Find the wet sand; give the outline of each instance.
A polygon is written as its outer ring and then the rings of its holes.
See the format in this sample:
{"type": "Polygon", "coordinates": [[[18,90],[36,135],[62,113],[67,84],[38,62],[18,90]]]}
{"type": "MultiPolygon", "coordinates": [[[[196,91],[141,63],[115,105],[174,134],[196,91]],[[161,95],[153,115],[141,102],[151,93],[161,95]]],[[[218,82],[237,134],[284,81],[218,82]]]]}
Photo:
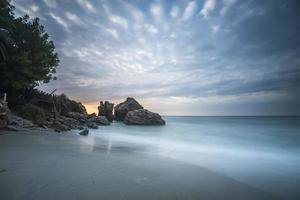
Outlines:
{"type": "Polygon", "coordinates": [[[166,158],[145,153],[141,153],[142,146],[112,145],[107,141],[99,139],[93,143],[86,142],[89,138],[72,133],[62,134],[48,131],[39,131],[8,133],[2,131],[0,138],[0,199],[232,199],[264,199],[280,199],[274,195],[252,187],[201,167],[166,158]]]}

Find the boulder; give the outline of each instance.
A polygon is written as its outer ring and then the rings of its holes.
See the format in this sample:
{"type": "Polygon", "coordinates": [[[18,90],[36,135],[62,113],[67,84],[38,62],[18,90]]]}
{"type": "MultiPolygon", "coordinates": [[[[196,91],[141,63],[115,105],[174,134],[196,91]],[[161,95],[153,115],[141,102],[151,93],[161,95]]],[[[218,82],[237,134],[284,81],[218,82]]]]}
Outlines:
{"type": "Polygon", "coordinates": [[[96,123],[92,122],[88,123],[88,128],[94,129],[98,129],[98,127],[96,123]]]}
{"type": "Polygon", "coordinates": [[[88,121],[88,117],[87,114],[83,114],[78,112],[68,112],[66,115],[66,116],[77,120],[81,123],[84,123],[88,121]]]}
{"type": "Polygon", "coordinates": [[[9,122],[9,125],[25,128],[31,128],[36,126],[31,122],[31,121],[15,115],[11,115],[9,122]]]}
{"type": "Polygon", "coordinates": [[[85,108],[82,104],[82,103],[71,100],[64,94],[57,96],[54,98],[54,102],[57,108],[57,109],[61,115],[68,115],[69,112],[73,112],[82,114],[87,115],[87,112],[85,108]]]}
{"type": "Polygon", "coordinates": [[[89,133],[89,129],[88,128],[84,128],[83,130],[79,132],[79,135],[87,136],[89,133]]]}
{"type": "Polygon", "coordinates": [[[95,117],[90,117],[92,118],[88,119],[89,123],[93,122],[94,123],[98,125],[110,125],[110,123],[106,118],[105,116],[93,116],[95,117]]]}
{"type": "Polygon", "coordinates": [[[97,116],[96,113],[91,113],[93,114],[88,114],[87,118],[88,116],[88,120],[89,119],[93,117],[96,117],[97,116]]]}
{"type": "Polygon", "coordinates": [[[154,113],[145,109],[137,109],[139,110],[129,111],[123,121],[123,122],[128,125],[165,125],[165,122],[158,113],[154,113]]]}
{"type": "Polygon", "coordinates": [[[81,125],[79,121],[79,120],[73,118],[61,116],[55,120],[59,121],[62,124],[66,126],[70,129],[79,129],[79,128],[81,125]]]}
{"type": "Polygon", "coordinates": [[[72,129],[70,128],[66,125],[57,120],[55,120],[51,125],[51,129],[52,127],[55,131],[59,132],[64,131],[68,131],[72,129]]]}
{"type": "Polygon", "coordinates": [[[113,112],[114,104],[107,101],[106,100],[103,104],[103,101],[101,101],[99,106],[98,107],[98,116],[105,116],[111,123],[113,120],[113,112]]]}
{"type": "Polygon", "coordinates": [[[129,111],[135,111],[133,110],[143,109],[143,108],[134,98],[130,97],[128,97],[125,101],[115,106],[115,120],[119,121],[123,121],[126,115],[129,111]]]}

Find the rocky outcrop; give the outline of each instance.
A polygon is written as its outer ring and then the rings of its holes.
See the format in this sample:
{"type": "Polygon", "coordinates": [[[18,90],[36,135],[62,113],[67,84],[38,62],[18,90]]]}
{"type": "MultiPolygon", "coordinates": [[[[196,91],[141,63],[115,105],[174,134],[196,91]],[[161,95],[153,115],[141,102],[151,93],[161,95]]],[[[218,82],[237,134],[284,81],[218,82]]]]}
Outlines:
{"type": "Polygon", "coordinates": [[[114,111],[115,116],[115,120],[119,121],[123,121],[126,115],[129,111],[135,111],[133,110],[143,109],[143,108],[134,98],[130,97],[128,97],[125,102],[123,102],[115,106],[115,113],[114,111]]]}
{"type": "Polygon", "coordinates": [[[69,99],[66,95],[62,94],[63,95],[55,96],[53,99],[54,102],[57,108],[56,108],[58,113],[62,115],[66,115],[70,112],[73,112],[82,114],[87,115],[87,112],[84,106],[79,102],[74,101],[69,99]]]}
{"type": "Polygon", "coordinates": [[[137,109],[139,110],[129,111],[123,121],[123,122],[128,125],[165,125],[165,122],[158,113],[154,113],[145,109],[137,109]]]}
{"type": "Polygon", "coordinates": [[[64,131],[68,131],[72,129],[69,127],[69,126],[62,123],[58,120],[56,120],[52,122],[50,126],[54,131],[59,132],[64,131]]]}
{"type": "Polygon", "coordinates": [[[110,123],[106,118],[105,116],[95,116],[88,119],[89,122],[97,123],[95,124],[99,125],[110,125],[110,123]]]}
{"type": "Polygon", "coordinates": [[[9,125],[14,126],[20,128],[32,128],[37,126],[31,122],[31,121],[15,115],[13,114],[12,113],[9,121],[9,125]]]}
{"type": "Polygon", "coordinates": [[[113,120],[113,112],[114,104],[110,103],[111,102],[105,101],[103,104],[103,101],[101,101],[99,106],[98,107],[98,116],[105,116],[111,123],[113,120]]]}
{"type": "Polygon", "coordinates": [[[87,124],[88,128],[94,129],[98,129],[98,125],[95,123],[94,122],[90,122],[89,124],[88,122],[88,126],[87,124]]]}
{"type": "Polygon", "coordinates": [[[68,112],[66,115],[66,116],[77,120],[81,123],[86,123],[88,120],[88,116],[87,114],[83,114],[78,112],[68,112]]]}
{"type": "Polygon", "coordinates": [[[87,136],[89,134],[89,130],[86,128],[84,129],[83,130],[79,132],[79,135],[87,136]]]}

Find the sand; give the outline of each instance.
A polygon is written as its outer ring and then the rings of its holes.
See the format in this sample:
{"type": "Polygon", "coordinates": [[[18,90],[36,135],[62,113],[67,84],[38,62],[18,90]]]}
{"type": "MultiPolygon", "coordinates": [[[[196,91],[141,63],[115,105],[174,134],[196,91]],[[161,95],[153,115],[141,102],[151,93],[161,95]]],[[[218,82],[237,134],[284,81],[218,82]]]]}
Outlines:
{"type": "Polygon", "coordinates": [[[280,199],[271,194],[252,187],[211,171],[202,167],[192,165],[168,158],[142,153],[138,150],[143,147],[121,145],[112,147],[107,141],[99,139],[93,143],[86,142],[89,136],[81,136],[73,132],[63,134],[47,131],[4,132],[0,133],[0,199],[126,199],[232,199],[264,199],[280,199]]]}

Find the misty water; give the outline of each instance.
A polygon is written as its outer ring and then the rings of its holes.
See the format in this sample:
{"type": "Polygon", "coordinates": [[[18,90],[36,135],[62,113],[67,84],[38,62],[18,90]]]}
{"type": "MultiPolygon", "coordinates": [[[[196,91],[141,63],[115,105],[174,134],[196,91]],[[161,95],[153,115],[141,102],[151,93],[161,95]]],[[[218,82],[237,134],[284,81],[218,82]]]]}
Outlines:
{"type": "Polygon", "coordinates": [[[300,199],[300,193],[299,189],[300,183],[300,118],[292,117],[165,117],[167,124],[166,126],[127,126],[121,123],[116,122],[109,126],[101,127],[97,130],[92,130],[88,138],[82,138],[81,143],[93,145],[100,139],[106,142],[106,149],[109,154],[116,147],[124,150],[129,149],[142,154],[149,154],[161,157],[167,157],[182,162],[204,167],[212,171],[229,177],[257,188],[280,196],[289,199],[300,199]]]}

